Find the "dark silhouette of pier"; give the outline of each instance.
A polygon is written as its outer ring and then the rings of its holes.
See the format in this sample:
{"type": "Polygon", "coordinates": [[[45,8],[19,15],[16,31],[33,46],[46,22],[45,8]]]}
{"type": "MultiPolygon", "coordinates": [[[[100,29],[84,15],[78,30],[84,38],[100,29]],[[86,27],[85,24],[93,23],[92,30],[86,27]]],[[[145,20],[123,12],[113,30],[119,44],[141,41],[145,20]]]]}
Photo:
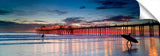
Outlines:
{"type": "Polygon", "coordinates": [[[133,24],[123,25],[119,25],[105,26],[95,26],[87,27],[73,28],[72,27],[66,28],[61,27],[57,29],[37,29],[37,32],[40,33],[47,33],[62,34],[78,34],[93,35],[102,35],[113,34],[117,35],[122,34],[126,34],[131,33],[132,35],[136,35],[137,33],[136,34],[137,30],[139,32],[138,35],[140,36],[144,36],[145,30],[145,26],[149,27],[148,32],[149,30],[149,35],[152,36],[154,36],[155,35],[154,30],[155,32],[154,28],[156,28],[153,26],[158,26],[159,31],[158,35],[159,34],[160,37],[160,24],[157,22],[151,22],[153,23],[148,22],[150,23],[137,24],[133,24]]]}

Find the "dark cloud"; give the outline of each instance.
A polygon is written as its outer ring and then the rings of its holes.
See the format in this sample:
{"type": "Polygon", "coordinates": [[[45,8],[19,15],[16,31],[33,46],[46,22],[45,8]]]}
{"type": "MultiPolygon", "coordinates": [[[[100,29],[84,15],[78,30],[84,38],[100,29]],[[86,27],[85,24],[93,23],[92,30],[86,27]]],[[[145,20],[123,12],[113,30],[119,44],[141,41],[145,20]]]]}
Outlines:
{"type": "Polygon", "coordinates": [[[34,22],[48,22],[46,21],[38,20],[34,20],[34,22]]]}
{"type": "Polygon", "coordinates": [[[94,21],[89,21],[92,22],[102,22],[104,20],[92,20],[94,21]]]}
{"type": "Polygon", "coordinates": [[[0,26],[12,25],[13,24],[19,24],[17,23],[6,21],[0,21],[0,26]]]}
{"type": "MultiPolygon", "coordinates": [[[[105,19],[102,19],[90,21],[86,22],[87,23],[100,22],[104,22],[105,20],[109,21],[122,22],[123,22],[122,19],[123,18],[128,19],[128,21],[131,21],[131,19],[135,19],[136,21],[136,18],[131,16],[124,16],[118,15],[120,16],[113,16],[109,18],[105,19]]],[[[138,18],[137,17],[137,19],[138,19],[138,18]]]]}
{"type": "Polygon", "coordinates": [[[48,10],[47,12],[53,13],[59,15],[66,14],[67,12],[66,11],[56,10],[48,10]]]}
{"type": "Polygon", "coordinates": [[[37,30],[34,28],[39,27],[43,26],[43,24],[21,24],[13,22],[5,21],[0,21],[0,32],[26,32],[32,30],[37,30]]]}
{"type": "Polygon", "coordinates": [[[5,15],[11,13],[10,11],[6,10],[4,10],[0,9],[0,15],[5,15]]]}
{"type": "Polygon", "coordinates": [[[56,23],[54,24],[52,25],[54,26],[62,24],[60,23],[56,23]]]}
{"type": "Polygon", "coordinates": [[[13,21],[24,22],[22,23],[29,22],[33,22],[35,21],[24,20],[18,19],[20,20],[15,20],[13,21]]]}
{"type": "Polygon", "coordinates": [[[139,5],[134,3],[138,3],[136,1],[126,0],[97,0],[95,1],[99,4],[101,4],[101,6],[95,8],[98,9],[109,9],[122,8],[127,8],[126,4],[127,5],[134,4],[135,5],[139,5]]]}
{"type": "Polygon", "coordinates": [[[91,23],[83,23],[80,25],[84,25],[87,26],[85,25],[91,26],[93,24],[91,23]]]}
{"type": "Polygon", "coordinates": [[[102,6],[100,7],[96,7],[96,9],[114,9],[121,8],[125,8],[121,6],[113,7],[102,6]]]}
{"type": "Polygon", "coordinates": [[[116,0],[112,1],[114,0],[107,0],[105,1],[98,1],[103,5],[109,5],[122,6],[127,4],[129,3],[124,2],[121,0],[122,1],[116,0]]]}
{"type": "Polygon", "coordinates": [[[25,22],[47,22],[49,21],[38,20],[34,20],[32,21],[19,19],[16,19],[12,21],[14,21],[25,22]]]}
{"type": "Polygon", "coordinates": [[[82,17],[68,17],[70,18],[66,18],[65,20],[62,20],[67,23],[79,23],[85,21],[81,19],[85,19],[82,17]]]}
{"type": "MultiPolygon", "coordinates": [[[[65,19],[64,22],[69,23],[69,24],[72,23],[82,23],[80,22],[89,23],[100,22],[104,22],[104,20],[111,21],[119,22],[123,22],[122,19],[123,18],[128,19],[128,21],[131,21],[131,19],[136,19],[136,17],[130,16],[124,16],[121,15],[117,16],[113,16],[109,18],[104,19],[106,18],[97,20],[87,21],[83,20],[83,17],[70,17],[65,19]]],[[[137,19],[138,19],[138,18],[137,17],[137,19]]]]}
{"type": "Polygon", "coordinates": [[[20,21],[22,19],[14,19],[16,20],[12,20],[15,21],[20,21]]]}
{"type": "Polygon", "coordinates": [[[121,16],[115,16],[108,18],[110,19],[105,19],[103,20],[115,21],[119,22],[123,22],[122,19],[123,18],[128,19],[130,22],[131,19],[135,19],[135,17],[131,16],[123,16],[119,15],[121,16]]]}
{"type": "Polygon", "coordinates": [[[81,6],[80,9],[82,9],[87,8],[85,6],[81,6]]]}
{"type": "Polygon", "coordinates": [[[32,21],[20,19],[16,19],[12,21],[17,21],[25,23],[23,22],[34,22],[32,21]]]}

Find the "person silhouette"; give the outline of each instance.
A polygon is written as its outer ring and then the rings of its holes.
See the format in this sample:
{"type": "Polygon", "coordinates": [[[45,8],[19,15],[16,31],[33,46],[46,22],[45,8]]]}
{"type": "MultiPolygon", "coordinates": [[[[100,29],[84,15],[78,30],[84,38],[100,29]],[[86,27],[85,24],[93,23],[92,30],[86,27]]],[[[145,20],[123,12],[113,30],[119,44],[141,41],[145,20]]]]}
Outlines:
{"type": "Polygon", "coordinates": [[[44,34],[43,33],[41,37],[44,38],[44,34]]]}
{"type": "Polygon", "coordinates": [[[126,46],[127,45],[128,46],[129,41],[131,46],[132,46],[132,44],[131,42],[138,43],[138,41],[134,38],[131,36],[131,33],[127,34],[124,34],[120,36],[124,38],[127,40],[126,46]]]}
{"type": "Polygon", "coordinates": [[[42,34],[41,38],[42,36],[42,42],[44,42],[44,34],[42,34]]]}
{"type": "MultiPolygon", "coordinates": [[[[127,41],[127,45],[128,47],[128,42],[130,42],[131,47],[132,45],[131,41],[127,41]]],[[[128,37],[131,37],[131,33],[130,34],[129,32],[128,37]]]]}

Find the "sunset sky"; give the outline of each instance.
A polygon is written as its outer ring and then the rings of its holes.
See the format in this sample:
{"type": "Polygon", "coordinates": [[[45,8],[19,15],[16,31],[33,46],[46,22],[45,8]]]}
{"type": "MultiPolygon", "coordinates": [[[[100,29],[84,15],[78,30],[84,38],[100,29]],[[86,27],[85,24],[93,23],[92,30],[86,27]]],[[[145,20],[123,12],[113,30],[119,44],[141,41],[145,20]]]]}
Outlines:
{"type": "Polygon", "coordinates": [[[101,23],[105,20],[109,20],[106,22],[110,21],[111,23],[120,24],[122,23],[122,20],[120,19],[124,18],[129,19],[130,22],[136,22],[138,20],[139,16],[139,8],[138,3],[134,0],[0,0],[0,32],[33,32],[37,26],[38,27],[39,27],[45,24],[46,25],[54,25],[58,24],[69,25],[74,25],[89,24],[94,24],[101,23]]]}

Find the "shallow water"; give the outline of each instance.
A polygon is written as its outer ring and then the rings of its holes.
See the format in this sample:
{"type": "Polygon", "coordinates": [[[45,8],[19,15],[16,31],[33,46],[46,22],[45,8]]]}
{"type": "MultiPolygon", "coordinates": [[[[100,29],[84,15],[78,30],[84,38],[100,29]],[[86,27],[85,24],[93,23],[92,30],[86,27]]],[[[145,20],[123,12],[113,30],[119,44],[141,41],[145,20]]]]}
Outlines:
{"type": "Polygon", "coordinates": [[[72,35],[55,35],[51,34],[45,35],[45,38],[41,38],[41,35],[39,34],[17,33],[19,34],[13,33],[15,34],[8,33],[10,34],[1,34],[0,37],[0,56],[160,56],[160,38],[158,37],[134,37],[140,42],[138,43],[132,43],[133,45],[132,47],[130,46],[127,47],[126,43],[127,41],[119,36],[94,36],[72,35]]]}

